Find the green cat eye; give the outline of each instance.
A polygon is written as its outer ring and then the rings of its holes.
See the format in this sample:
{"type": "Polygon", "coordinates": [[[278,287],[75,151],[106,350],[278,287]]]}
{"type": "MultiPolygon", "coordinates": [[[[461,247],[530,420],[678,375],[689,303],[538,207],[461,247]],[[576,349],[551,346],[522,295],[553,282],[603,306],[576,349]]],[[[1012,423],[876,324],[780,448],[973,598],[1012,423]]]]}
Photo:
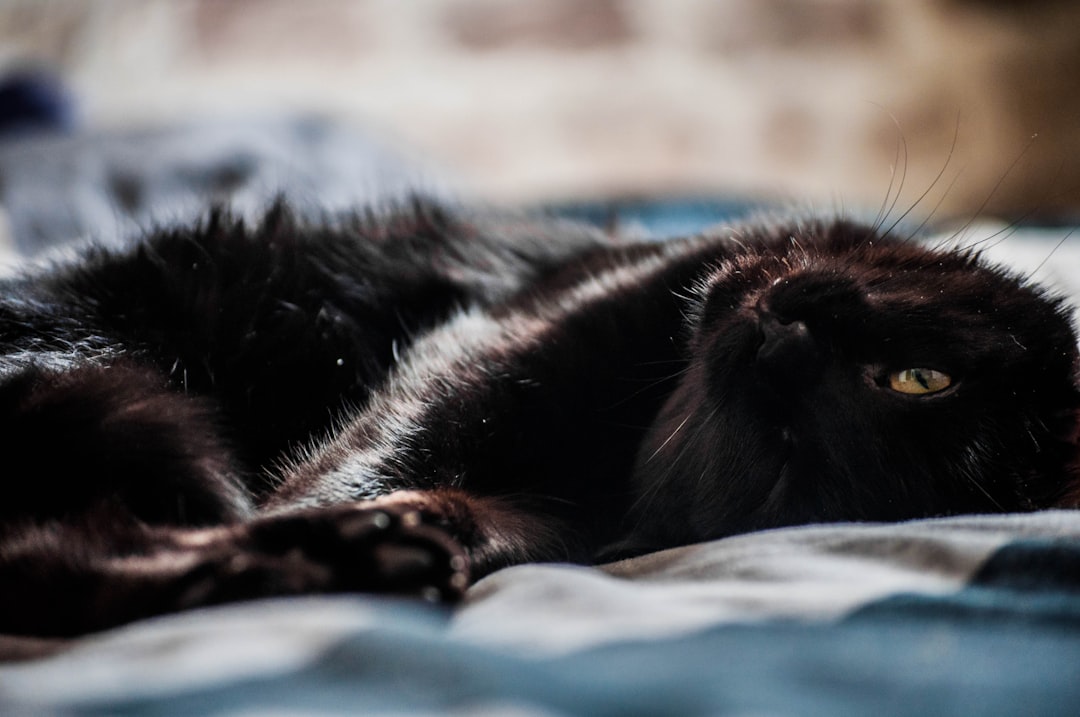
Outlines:
{"type": "Polygon", "coordinates": [[[911,368],[894,372],[889,375],[889,387],[896,392],[911,395],[923,395],[937,393],[949,387],[952,383],[952,379],[949,375],[937,370],[925,368],[911,368]]]}

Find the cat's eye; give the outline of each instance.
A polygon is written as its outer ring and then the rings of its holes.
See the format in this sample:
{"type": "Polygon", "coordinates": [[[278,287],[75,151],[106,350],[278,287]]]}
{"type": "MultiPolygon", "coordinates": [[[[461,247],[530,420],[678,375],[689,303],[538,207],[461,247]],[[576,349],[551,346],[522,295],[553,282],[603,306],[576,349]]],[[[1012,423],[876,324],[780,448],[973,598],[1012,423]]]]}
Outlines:
{"type": "Polygon", "coordinates": [[[911,395],[922,395],[938,393],[952,385],[952,379],[948,374],[934,369],[924,368],[909,368],[889,374],[888,379],[889,387],[895,392],[911,395]]]}

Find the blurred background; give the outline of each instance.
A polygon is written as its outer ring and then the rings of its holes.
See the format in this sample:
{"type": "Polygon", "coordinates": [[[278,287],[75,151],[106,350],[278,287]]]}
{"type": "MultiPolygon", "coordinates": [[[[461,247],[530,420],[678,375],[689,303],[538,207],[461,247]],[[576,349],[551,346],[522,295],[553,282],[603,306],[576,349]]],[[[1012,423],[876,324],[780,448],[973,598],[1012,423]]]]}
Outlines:
{"type": "MultiPolygon", "coordinates": [[[[58,84],[48,106],[49,132],[109,138],[117,132],[288,116],[317,116],[425,163],[472,197],[511,204],[637,197],[727,196],[790,200],[820,208],[876,207],[899,192],[897,213],[929,191],[918,210],[944,218],[986,213],[1006,218],[1074,216],[1080,201],[1080,3],[1064,0],[234,0],[1,0],[0,5],[0,77],[51,74],[58,84]]],[[[31,135],[6,133],[8,144],[26,142],[31,135]]],[[[114,202],[126,198],[118,185],[114,202]]]]}

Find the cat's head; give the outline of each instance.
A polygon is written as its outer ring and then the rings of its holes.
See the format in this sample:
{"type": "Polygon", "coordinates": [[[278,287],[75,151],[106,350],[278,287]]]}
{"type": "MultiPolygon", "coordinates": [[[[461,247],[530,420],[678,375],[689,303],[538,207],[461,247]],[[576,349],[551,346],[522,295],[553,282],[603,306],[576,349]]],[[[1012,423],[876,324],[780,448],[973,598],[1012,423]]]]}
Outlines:
{"type": "Polygon", "coordinates": [[[643,444],[636,470],[635,539],[647,545],[680,543],[768,527],[824,521],[891,520],[962,513],[1026,510],[1057,504],[1076,480],[1077,386],[1078,350],[1067,307],[1041,289],[968,253],[933,250],[917,243],[881,237],[868,228],[841,222],[821,222],[774,229],[742,241],[743,249],[704,271],[694,291],[695,303],[689,309],[688,367],[643,444]]]}

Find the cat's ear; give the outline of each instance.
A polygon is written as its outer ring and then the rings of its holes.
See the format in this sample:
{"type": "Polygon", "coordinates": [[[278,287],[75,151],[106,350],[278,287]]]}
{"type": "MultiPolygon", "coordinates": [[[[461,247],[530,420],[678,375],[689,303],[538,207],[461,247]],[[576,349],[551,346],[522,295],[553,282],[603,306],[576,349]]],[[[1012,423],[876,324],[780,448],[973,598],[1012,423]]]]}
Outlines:
{"type": "Polygon", "coordinates": [[[1064,470],[1064,487],[1060,497],[1051,507],[1073,509],[1080,509],[1080,406],[1074,410],[1074,418],[1072,435],[1068,443],[1071,452],[1064,470]]]}
{"type": "Polygon", "coordinates": [[[1052,507],[1064,509],[1080,509],[1080,481],[1074,473],[1070,482],[1062,496],[1052,507]]]}

